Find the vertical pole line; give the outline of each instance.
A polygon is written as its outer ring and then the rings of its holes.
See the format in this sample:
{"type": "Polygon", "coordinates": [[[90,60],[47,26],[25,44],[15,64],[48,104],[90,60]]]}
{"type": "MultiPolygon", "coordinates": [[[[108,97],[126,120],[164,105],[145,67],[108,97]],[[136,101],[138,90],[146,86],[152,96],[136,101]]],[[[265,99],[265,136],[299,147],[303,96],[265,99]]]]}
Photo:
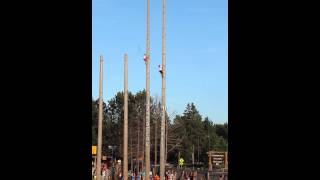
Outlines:
{"type": "MultiPolygon", "coordinates": [[[[130,129],[130,139],[131,143],[130,152],[130,159],[131,169],[130,167],[132,174],[133,172],[133,160],[132,145],[133,145],[132,141],[133,137],[132,132],[132,128],[131,126],[130,129]]],[[[131,125],[132,126],[132,122],[131,125]]]]}
{"type": "Polygon", "coordinates": [[[165,166],[166,162],[165,155],[165,137],[166,113],[166,91],[165,93],[166,85],[166,38],[166,0],[163,0],[163,9],[162,36],[162,106],[161,131],[160,150],[160,180],[165,180],[165,166]]]}
{"type": "Polygon", "coordinates": [[[155,140],[154,144],[155,142],[154,147],[154,153],[155,151],[154,160],[154,175],[158,174],[157,173],[157,166],[156,168],[157,162],[157,121],[158,121],[156,117],[155,119],[155,129],[154,127],[155,131],[154,129],[155,133],[155,140]]]}
{"type": "Polygon", "coordinates": [[[97,180],[101,180],[101,165],[102,147],[102,129],[103,109],[103,57],[104,56],[100,55],[100,74],[99,91],[99,107],[98,124],[98,137],[97,154],[97,167],[96,172],[97,180]]]}
{"type": "Polygon", "coordinates": [[[146,53],[147,57],[146,66],[146,121],[145,125],[146,129],[145,134],[146,132],[145,139],[145,169],[146,179],[149,179],[150,165],[150,0],[147,0],[147,36],[146,53]]]}
{"type": "Polygon", "coordinates": [[[125,180],[129,179],[128,178],[128,57],[126,53],[124,56],[124,127],[123,152],[123,176],[125,180]]]}

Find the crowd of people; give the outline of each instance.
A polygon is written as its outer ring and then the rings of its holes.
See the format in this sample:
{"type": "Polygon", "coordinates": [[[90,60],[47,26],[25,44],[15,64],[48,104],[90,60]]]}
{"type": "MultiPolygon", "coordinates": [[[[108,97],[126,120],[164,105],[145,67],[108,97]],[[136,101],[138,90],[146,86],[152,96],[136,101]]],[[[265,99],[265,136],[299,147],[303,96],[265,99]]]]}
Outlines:
{"type": "MultiPolygon", "coordinates": [[[[101,174],[102,180],[109,180],[113,179],[111,177],[111,171],[108,167],[107,169],[107,164],[103,163],[100,165],[102,165],[101,168],[101,174]]],[[[94,165],[92,163],[92,179],[96,179],[96,169],[94,165]]]]}
{"type": "MultiPolygon", "coordinates": [[[[199,176],[197,171],[191,170],[185,170],[178,172],[174,170],[167,170],[165,173],[165,180],[210,180],[214,179],[221,180],[225,180],[225,179],[224,175],[219,175],[219,177],[214,177],[216,178],[210,177],[208,173],[207,176],[200,175],[199,176]]],[[[124,180],[123,178],[121,166],[116,166],[113,168],[107,166],[107,164],[103,163],[102,162],[101,175],[102,180],[124,180]]],[[[136,172],[130,170],[129,172],[128,170],[128,180],[147,180],[146,178],[146,174],[144,171],[136,172]]],[[[160,178],[158,174],[153,175],[151,171],[149,174],[149,180],[156,180],[160,180],[160,178]]],[[[92,179],[95,180],[96,178],[96,170],[94,165],[92,165],[92,179]]]]}
{"type": "Polygon", "coordinates": [[[196,180],[197,178],[197,171],[182,171],[182,173],[179,179],[182,180],[196,180]]]}

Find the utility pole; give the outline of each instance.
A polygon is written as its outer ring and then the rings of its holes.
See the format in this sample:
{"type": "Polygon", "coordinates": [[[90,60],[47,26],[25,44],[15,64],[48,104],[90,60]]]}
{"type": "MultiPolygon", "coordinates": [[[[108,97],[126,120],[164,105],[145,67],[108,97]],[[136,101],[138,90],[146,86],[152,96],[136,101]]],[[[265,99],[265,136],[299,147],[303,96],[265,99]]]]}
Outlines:
{"type": "Polygon", "coordinates": [[[126,53],[124,56],[124,131],[123,150],[123,176],[125,180],[129,179],[128,178],[128,57],[126,53]]]}
{"type": "Polygon", "coordinates": [[[150,165],[150,0],[147,0],[147,33],[146,52],[147,59],[146,64],[146,121],[145,125],[146,129],[145,146],[145,169],[146,179],[149,179],[150,165]]]}
{"type": "Polygon", "coordinates": [[[165,180],[165,166],[166,162],[165,155],[165,135],[166,113],[166,96],[165,92],[166,84],[165,80],[166,76],[166,43],[165,39],[166,35],[166,0],[163,0],[163,19],[162,25],[163,23],[162,30],[162,106],[161,131],[160,150],[160,180],[165,180]]]}
{"type": "Polygon", "coordinates": [[[97,180],[101,180],[101,165],[102,147],[102,130],[103,108],[103,57],[104,56],[100,55],[100,74],[99,91],[99,107],[98,124],[98,137],[97,154],[97,167],[96,172],[97,180]]]}

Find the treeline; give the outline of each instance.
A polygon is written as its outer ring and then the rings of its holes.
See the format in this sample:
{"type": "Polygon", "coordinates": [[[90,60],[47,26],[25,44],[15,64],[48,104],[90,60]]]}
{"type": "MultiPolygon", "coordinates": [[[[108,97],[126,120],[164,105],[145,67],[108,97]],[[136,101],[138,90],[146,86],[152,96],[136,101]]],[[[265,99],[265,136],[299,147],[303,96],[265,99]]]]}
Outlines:
{"type": "MultiPolygon", "coordinates": [[[[208,160],[206,152],[209,150],[226,151],[228,147],[228,124],[213,124],[208,117],[202,118],[196,107],[193,103],[188,103],[184,112],[182,115],[172,114],[166,115],[167,137],[166,147],[167,155],[167,161],[176,164],[178,160],[179,155],[184,158],[187,163],[192,163],[192,153],[194,153],[194,158],[195,162],[202,162],[206,165],[208,160]]],[[[122,158],[123,142],[123,92],[118,92],[111,100],[106,103],[104,101],[103,112],[103,154],[108,156],[112,155],[117,158],[122,158]],[[117,147],[112,151],[110,147],[112,146],[117,147]]],[[[129,135],[128,144],[128,158],[130,164],[131,154],[134,163],[136,159],[143,161],[145,133],[145,91],[140,91],[135,94],[129,92],[128,97],[128,131],[129,135]]],[[[151,150],[150,155],[151,161],[154,161],[155,153],[155,142],[157,146],[157,162],[159,162],[160,152],[160,134],[161,112],[161,107],[160,98],[156,97],[151,97],[150,104],[150,144],[151,150]]],[[[98,109],[98,100],[92,100],[92,144],[97,145],[97,131],[98,109]]]]}

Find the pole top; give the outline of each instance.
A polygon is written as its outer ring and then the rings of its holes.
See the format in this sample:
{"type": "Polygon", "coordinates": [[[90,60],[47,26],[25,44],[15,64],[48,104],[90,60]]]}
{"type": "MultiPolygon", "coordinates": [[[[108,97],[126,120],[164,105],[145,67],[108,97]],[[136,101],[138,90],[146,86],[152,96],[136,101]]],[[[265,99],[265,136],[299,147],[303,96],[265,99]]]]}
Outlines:
{"type": "Polygon", "coordinates": [[[100,57],[100,61],[103,61],[103,55],[101,53],[100,57]]]}

